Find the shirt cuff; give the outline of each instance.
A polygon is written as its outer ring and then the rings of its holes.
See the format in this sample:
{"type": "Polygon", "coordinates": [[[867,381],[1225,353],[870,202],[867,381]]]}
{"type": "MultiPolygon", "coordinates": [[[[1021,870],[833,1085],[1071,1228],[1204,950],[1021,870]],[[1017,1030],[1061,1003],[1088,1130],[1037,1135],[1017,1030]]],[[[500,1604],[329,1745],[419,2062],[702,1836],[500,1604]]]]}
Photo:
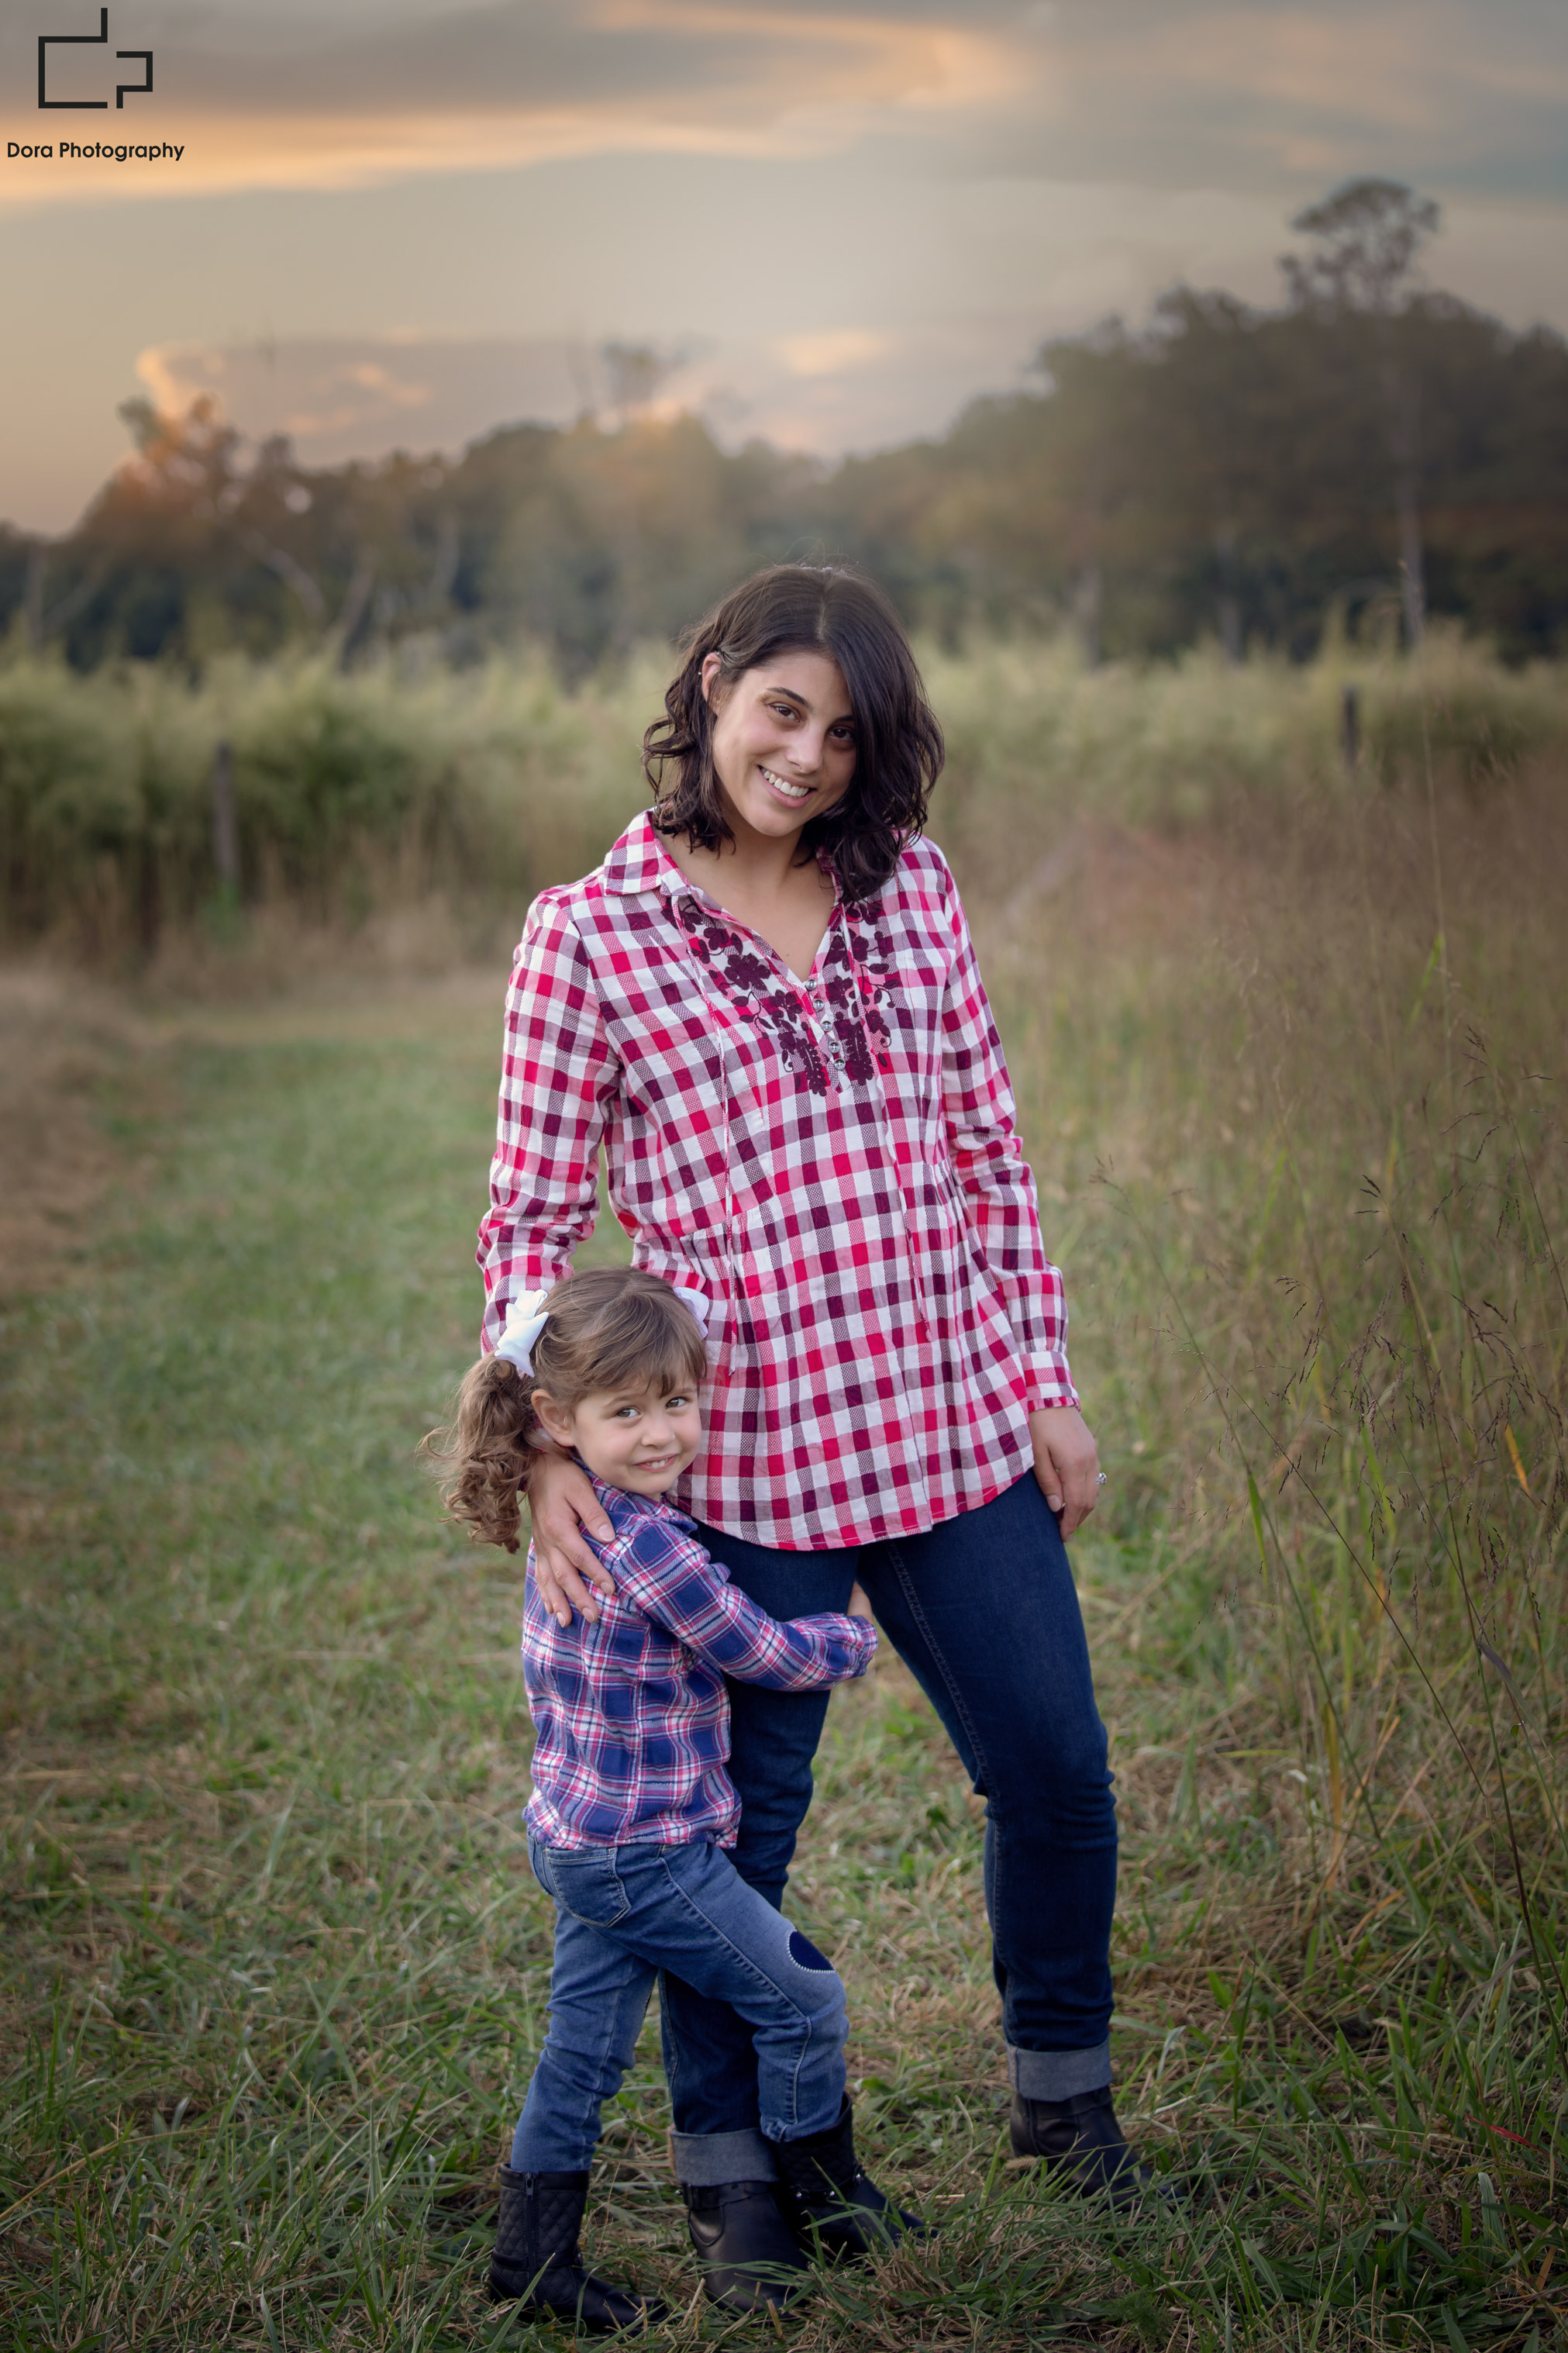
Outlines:
{"type": "Polygon", "coordinates": [[[1020,1389],[1026,1410],[1030,1412],[1064,1407],[1078,1409],[1081,1403],[1072,1379],[1065,1350],[1043,1351],[1026,1366],[1020,1389]]]}

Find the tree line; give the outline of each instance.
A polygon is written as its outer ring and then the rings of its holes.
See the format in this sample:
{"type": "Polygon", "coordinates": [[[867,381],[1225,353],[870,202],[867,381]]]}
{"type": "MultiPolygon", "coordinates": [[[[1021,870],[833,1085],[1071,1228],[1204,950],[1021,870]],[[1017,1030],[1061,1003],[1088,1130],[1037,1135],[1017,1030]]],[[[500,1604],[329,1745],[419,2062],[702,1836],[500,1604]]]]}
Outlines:
{"type": "MultiPolygon", "coordinates": [[[[1568,344],[1543,326],[1521,332],[1416,279],[1416,256],[1438,226],[1437,208],[1396,182],[1362,179],[1297,216],[1279,303],[1258,308],[1225,292],[1173,288],[1139,329],[1118,321],[1040,347],[1028,389],[974,402],[944,436],[830,467],[759,442],[726,452],[696,417],[661,417],[628,396],[612,422],[504,426],[453,459],[409,456],[312,470],[279,438],[252,449],[210,400],[176,417],[127,403],[134,449],[70,533],[54,542],[0,528],[0,628],[85,670],[109,659],[174,659],[196,669],[229,648],[265,657],[301,642],[328,649],[345,665],[405,640],[459,662],[519,638],[546,645],[569,678],[682,626],[746,568],[786,555],[847,557],[873,571],[913,623],[955,641],[972,629],[1078,628],[1090,658],[1167,653],[1209,636],[1237,657],[1252,643],[1307,655],[1335,628],[1376,621],[1416,642],[1430,613],[1454,617],[1516,660],[1563,650],[1568,625],[1568,344]]],[[[620,376],[653,394],[658,356],[616,347],[620,376]]]]}

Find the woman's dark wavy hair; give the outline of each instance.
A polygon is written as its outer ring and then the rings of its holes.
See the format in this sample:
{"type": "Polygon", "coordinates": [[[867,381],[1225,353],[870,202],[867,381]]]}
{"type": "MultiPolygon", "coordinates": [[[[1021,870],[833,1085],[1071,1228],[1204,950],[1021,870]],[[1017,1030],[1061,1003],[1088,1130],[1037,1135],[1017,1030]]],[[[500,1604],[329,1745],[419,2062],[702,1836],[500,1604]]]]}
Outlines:
{"type": "Polygon", "coordinates": [[[649,727],[643,740],[643,766],[655,795],[654,824],[665,835],[683,835],[693,847],[713,850],[734,837],[724,818],[710,752],[714,717],[700,682],[703,662],[714,651],[721,657],[720,693],[731,688],[744,673],[789,650],[821,650],[834,659],[846,682],[857,727],[855,779],[839,805],[802,828],[801,862],[823,851],[832,862],[846,899],[871,898],[889,880],[904,848],[920,834],[945,754],[942,738],[901,625],[887,598],[871,582],[844,566],[784,564],[757,573],[726,596],[682,641],[680,666],[665,696],[666,717],[649,727]]]}

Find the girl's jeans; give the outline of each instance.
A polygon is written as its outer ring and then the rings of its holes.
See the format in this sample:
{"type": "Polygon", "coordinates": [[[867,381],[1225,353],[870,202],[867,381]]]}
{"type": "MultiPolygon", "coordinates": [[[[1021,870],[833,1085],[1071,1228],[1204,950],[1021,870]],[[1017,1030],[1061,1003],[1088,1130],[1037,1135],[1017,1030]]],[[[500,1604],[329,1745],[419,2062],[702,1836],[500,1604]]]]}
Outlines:
{"type": "MultiPolygon", "coordinates": [[[[752,2131],[771,2144],[828,2130],[840,2116],[845,2086],[846,2003],[842,1982],[826,1960],[773,1905],[739,1877],[727,1853],[707,1839],[679,1844],[643,1843],[568,1852],[529,1841],[534,1875],[558,1905],[548,2033],[514,2137],[510,2164],[520,2173],[586,2170],[599,2137],[601,2103],[615,2094],[632,2058],[658,1971],[672,1972],[735,2027],[742,2042],[752,2131]]],[[[766,2151],[757,2178],[772,2177],[773,2157],[766,2151]]]]}
{"type": "MultiPolygon", "coordinates": [[[[697,1534],[742,1589],[779,1619],[844,1609],[857,1575],[871,1599],[879,1623],[924,1690],[985,1805],[984,1886],[1012,2084],[1026,2097],[1059,2100],[1109,2083],[1110,1936],[1116,1883],[1116,1836],[1105,1734],[1095,1705],[1081,1614],[1059,1530],[1031,1471],[991,1502],[919,1535],[810,1555],[758,1546],[704,1526],[697,1534]]],[[[749,2024],[673,1968],[661,1984],[665,2063],[675,2113],[677,2170],[686,2181],[724,2181],[769,2173],[749,2024]]],[[[731,1682],[732,1749],[730,1770],[742,1804],[736,1871],[773,1905],[781,1905],[798,1828],[812,1799],[812,1762],[829,1704],[827,1691],[791,1694],[731,1682]]]]}

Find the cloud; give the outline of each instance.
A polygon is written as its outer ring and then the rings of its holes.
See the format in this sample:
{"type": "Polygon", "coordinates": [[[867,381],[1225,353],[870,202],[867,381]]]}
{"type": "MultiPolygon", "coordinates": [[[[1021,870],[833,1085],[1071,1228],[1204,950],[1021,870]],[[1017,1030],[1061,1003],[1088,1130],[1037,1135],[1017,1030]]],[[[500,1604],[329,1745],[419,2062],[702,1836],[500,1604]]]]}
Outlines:
{"type": "MultiPolygon", "coordinates": [[[[809,160],[871,141],[924,142],[943,169],[1191,186],[1255,185],[1260,173],[1291,185],[1377,164],[1400,172],[1525,193],[1568,180],[1568,15],[1555,0],[867,0],[853,9],[754,0],[336,0],[326,11],[283,4],[260,12],[236,0],[112,0],[113,39],[150,43],[157,58],[156,94],[112,117],[116,132],[183,140],[187,149],[174,180],[129,176],[120,168],[14,164],[0,180],[0,203],[124,191],[359,186],[412,174],[499,170],[610,152],[809,160]]],[[[13,111],[30,105],[36,58],[33,23],[13,13],[0,27],[0,80],[13,111]]]]}
{"type": "Polygon", "coordinates": [[[149,347],[136,360],[136,375],[161,411],[179,414],[202,395],[216,397],[227,416],[253,438],[283,433],[294,441],[301,463],[324,467],[355,457],[377,458],[399,448],[454,450],[498,424],[529,418],[562,423],[601,403],[595,353],[566,339],[497,339],[297,338],[226,346],[191,342],[149,347]]]}
{"type": "MultiPolygon", "coordinates": [[[[249,438],[286,433],[307,467],[379,459],[396,449],[452,453],[497,427],[530,421],[565,425],[588,413],[616,424],[615,380],[601,346],[573,338],[294,338],[233,345],[192,343],[149,347],[135,364],[139,381],[162,411],[181,413],[198,396],[211,396],[249,438]]],[[[829,328],[797,334],[711,339],[700,351],[673,354],[650,413],[664,417],[694,412],[730,447],[754,437],[827,457],[937,430],[976,393],[1018,384],[1037,334],[1015,313],[990,313],[966,319],[959,334],[931,326],[874,332],[829,328]]]]}
{"type": "Polygon", "coordinates": [[[776,339],[776,348],[792,375],[804,378],[838,375],[861,368],[888,354],[892,339],[885,332],[861,328],[842,328],[784,335],[776,339]]]}
{"type": "MultiPolygon", "coordinates": [[[[374,12],[339,6],[328,16],[287,9],[238,12],[228,1],[204,10],[115,3],[115,26],[132,22],[157,58],[155,94],[111,120],[116,136],[184,142],[177,187],[185,193],[246,186],[344,188],[416,173],[502,169],[605,152],[804,157],[842,149],[873,121],[907,111],[921,119],[984,103],[1007,85],[1008,47],[975,17],[913,5],[849,11],[715,0],[436,0],[374,12]]],[[[0,185],[0,201],[99,193],[105,173],[18,164],[0,185]]],[[[33,33],[14,20],[0,28],[0,82],[15,107],[32,88],[33,33]]],[[[54,119],[47,129],[78,137],[79,121],[54,119]]],[[[113,185],[147,194],[150,183],[121,174],[113,185]]]]}
{"type": "Polygon", "coordinates": [[[1544,0],[1300,0],[1278,5],[1243,0],[1097,0],[1094,7],[1061,8],[1033,37],[1041,68],[971,148],[972,164],[994,170],[1045,169],[1051,176],[1134,180],[1145,185],[1289,185],[1370,169],[1520,194],[1568,185],[1568,13],[1544,0]]]}

